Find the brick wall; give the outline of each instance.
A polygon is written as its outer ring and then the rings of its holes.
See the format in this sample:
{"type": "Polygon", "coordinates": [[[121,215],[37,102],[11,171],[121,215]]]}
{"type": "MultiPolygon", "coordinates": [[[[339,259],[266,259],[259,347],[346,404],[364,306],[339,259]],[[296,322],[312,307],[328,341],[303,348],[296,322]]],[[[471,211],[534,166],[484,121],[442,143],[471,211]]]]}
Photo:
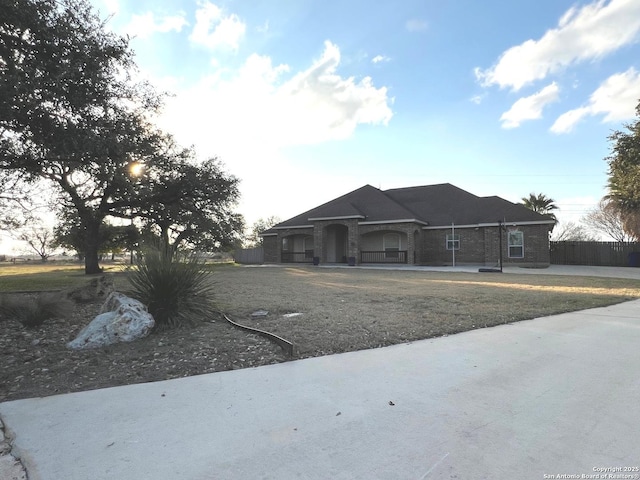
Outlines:
{"type": "MultiPolygon", "coordinates": [[[[543,267],[550,265],[548,225],[534,225],[516,226],[510,225],[502,233],[503,265],[543,267]],[[508,238],[507,233],[509,229],[518,230],[524,233],[524,258],[509,258],[508,238]]],[[[460,249],[456,251],[455,260],[457,264],[481,264],[489,266],[498,266],[500,256],[499,241],[499,227],[483,227],[455,228],[455,234],[460,236],[460,249]]],[[[423,234],[422,253],[420,257],[420,263],[427,265],[451,265],[453,261],[452,251],[446,249],[446,235],[451,233],[451,228],[439,230],[425,230],[423,234]]]]}
{"type": "MultiPolygon", "coordinates": [[[[316,221],[313,228],[279,230],[277,236],[268,236],[263,239],[265,263],[280,263],[282,238],[293,235],[314,235],[314,256],[320,257],[321,262],[327,262],[327,227],[338,225],[345,227],[345,257],[354,257],[357,263],[360,259],[360,236],[374,232],[397,232],[403,234],[403,250],[406,240],[407,259],[409,264],[414,263],[428,265],[452,265],[452,251],[446,249],[446,235],[452,233],[450,228],[424,230],[418,225],[411,223],[368,225],[359,225],[356,219],[316,221]]],[[[528,225],[522,226],[506,225],[502,233],[503,265],[541,267],[547,267],[550,263],[548,225],[528,225]],[[524,258],[509,258],[508,237],[507,233],[511,228],[524,232],[524,258]]],[[[499,228],[495,227],[483,227],[455,228],[455,233],[460,236],[460,250],[456,250],[456,264],[479,264],[489,266],[497,266],[499,259],[499,228]]]]}
{"type": "Polygon", "coordinates": [[[519,259],[513,258],[508,258],[508,249],[506,235],[503,240],[504,256],[504,265],[539,267],[549,267],[550,261],[549,225],[544,225],[512,226],[507,225],[506,230],[521,230],[524,234],[524,258],[519,259]]]}
{"type": "Polygon", "coordinates": [[[414,264],[414,258],[418,260],[419,256],[421,232],[420,225],[409,222],[403,223],[385,224],[363,225],[359,225],[359,231],[361,235],[370,234],[376,232],[383,234],[389,232],[400,233],[402,238],[402,249],[407,251],[407,264],[414,264]]]}
{"type": "Polygon", "coordinates": [[[280,263],[280,242],[278,236],[275,235],[271,236],[272,235],[263,237],[264,263],[280,263]]]}

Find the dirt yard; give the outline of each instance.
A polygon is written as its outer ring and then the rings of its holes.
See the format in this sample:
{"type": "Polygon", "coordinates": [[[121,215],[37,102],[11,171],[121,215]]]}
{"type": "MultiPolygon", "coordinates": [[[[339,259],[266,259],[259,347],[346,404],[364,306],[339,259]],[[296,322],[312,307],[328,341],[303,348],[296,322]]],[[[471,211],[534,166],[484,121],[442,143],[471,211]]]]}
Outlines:
{"type": "MultiPolygon", "coordinates": [[[[640,280],[541,275],[477,274],[300,267],[247,267],[225,266],[215,270],[212,278],[216,285],[218,308],[236,322],[275,333],[295,344],[294,359],[310,357],[408,342],[564,312],[612,304],[640,297],[640,280]],[[253,318],[251,314],[259,310],[269,311],[265,317],[253,318]]],[[[153,381],[281,362],[291,359],[282,349],[265,338],[237,329],[226,322],[219,312],[212,312],[211,317],[195,327],[154,333],[140,341],[87,351],[70,351],[65,346],[98,311],[100,304],[79,305],[72,317],[48,321],[40,327],[31,330],[12,320],[0,319],[0,402],[9,400],[153,381]]],[[[125,286],[126,282],[119,278],[115,285],[125,286]]]]}

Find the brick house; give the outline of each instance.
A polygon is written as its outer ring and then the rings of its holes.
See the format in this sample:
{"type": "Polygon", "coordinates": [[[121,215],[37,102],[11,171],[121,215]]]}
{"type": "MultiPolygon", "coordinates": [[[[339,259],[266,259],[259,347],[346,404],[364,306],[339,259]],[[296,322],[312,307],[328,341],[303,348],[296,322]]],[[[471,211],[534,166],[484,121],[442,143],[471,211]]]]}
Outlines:
{"type": "Polygon", "coordinates": [[[494,266],[499,264],[501,245],[503,265],[545,267],[550,264],[549,233],[555,223],[552,219],[496,196],[479,197],[450,184],[433,185],[384,190],[367,185],[276,225],[261,234],[264,247],[264,262],[269,263],[336,263],[363,264],[396,263],[424,265],[453,265],[471,264],[494,266]]]}

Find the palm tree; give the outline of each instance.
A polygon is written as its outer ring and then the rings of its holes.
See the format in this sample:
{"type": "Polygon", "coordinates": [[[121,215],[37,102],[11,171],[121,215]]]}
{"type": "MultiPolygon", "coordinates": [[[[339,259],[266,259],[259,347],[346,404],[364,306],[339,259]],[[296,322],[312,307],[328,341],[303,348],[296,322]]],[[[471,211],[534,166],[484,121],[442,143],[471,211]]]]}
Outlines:
{"type": "Polygon", "coordinates": [[[557,219],[553,211],[558,209],[557,205],[555,205],[555,200],[552,199],[541,193],[537,194],[531,192],[528,197],[522,197],[522,204],[527,208],[541,214],[549,217],[557,223],[557,219]]]}

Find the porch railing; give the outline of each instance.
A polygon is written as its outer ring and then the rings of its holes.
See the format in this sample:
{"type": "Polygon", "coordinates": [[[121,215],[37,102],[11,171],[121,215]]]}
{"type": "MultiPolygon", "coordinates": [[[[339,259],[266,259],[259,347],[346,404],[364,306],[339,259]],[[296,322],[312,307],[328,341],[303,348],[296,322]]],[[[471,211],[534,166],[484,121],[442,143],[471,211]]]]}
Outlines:
{"type": "Polygon", "coordinates": [[[385,251],[361,251],[361,263],[407,263],[407,251],[397,250],[389,250],[385,251]]]}
{"type": "Polygon", "coordinates": [[[313,250],[308,250],[300,252],[286,251],[281,252],[282,263],[313,263],[313,250]]]}

